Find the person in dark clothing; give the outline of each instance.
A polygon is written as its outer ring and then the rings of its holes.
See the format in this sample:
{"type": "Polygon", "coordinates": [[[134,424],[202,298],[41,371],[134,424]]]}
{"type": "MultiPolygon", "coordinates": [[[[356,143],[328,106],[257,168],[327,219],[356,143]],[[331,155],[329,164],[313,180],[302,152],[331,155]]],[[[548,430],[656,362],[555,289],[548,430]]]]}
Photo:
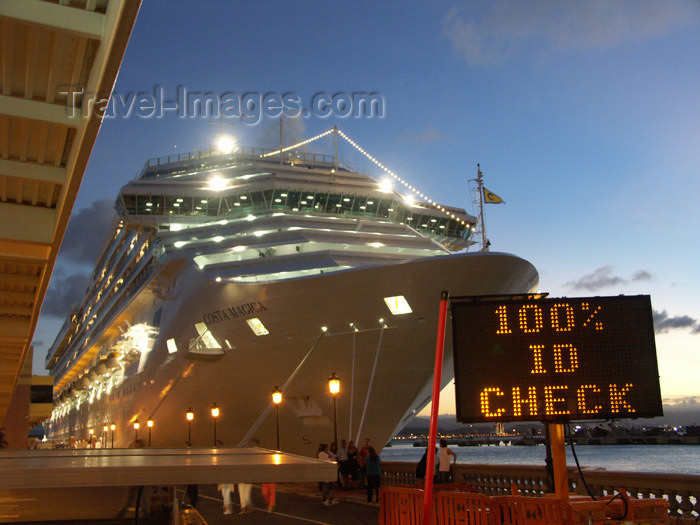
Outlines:
{"type": "Polygon", "coordinates": [[[376,494],[376,501],[379,502],[379,488],[381,480],[381,474],[380,457],[372,446],[369,446],[368,455],[366,459],[366,469],[367,491],[367,502],[372,503],[372,495],[374,491],[376,494]]]}
{"type": "MultiPolygon", "coordinates": [[[[421,484],[425,484],[425,479],[427,467],[427,461],[428,449],[426,446],[426,450],[417,464],[415,476],[419,480],[421,484]]],[[[437,453],[437,447],[436,450],[437,453]]]]}
{"type": "Polygon", "coordinates": [[[198,499],[198,485],[194,484],[187,484],[185,491],[189,499],[190,503],[192,507],[196,507],[198,499]]]}

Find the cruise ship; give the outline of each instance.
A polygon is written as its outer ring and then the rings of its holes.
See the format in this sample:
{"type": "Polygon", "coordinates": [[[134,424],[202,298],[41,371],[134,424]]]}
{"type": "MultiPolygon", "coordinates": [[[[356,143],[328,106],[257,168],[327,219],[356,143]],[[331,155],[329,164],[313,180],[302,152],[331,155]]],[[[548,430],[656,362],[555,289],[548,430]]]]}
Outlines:
{"type": "MultiPolygon", "coordinates": [[[[440,297],[443,289],[456,296],[524,293],[536,289],[539,275],[530,263],[512,254],[469,250],[477,219],[464,210],[405,197],[382,179],[359,173],[338,162],[338,157],[287,148],[275,151],[237,146],[232,151],[212,150],[148,160],[136,178],[123,187],[116,201],[114,226],[97,261],[84,302],[68,316],[47,356],[45,364],[55,378],[53,413],[44,424],[48,439],[58,444],[92,437],[104,447],[167,447],[258,446],[315,457],[319,443],[338,439],[369,440],[379,448],[430,402],[440,297]],[[340,392],[329,392],[329,376],[340,379],[340,392]],[[272,403],[273,389],[283,393],[280,405],[272,403]]],[[[452,347],[448,328],[442,379],[446,385],[452,378],[452,347]]]]}

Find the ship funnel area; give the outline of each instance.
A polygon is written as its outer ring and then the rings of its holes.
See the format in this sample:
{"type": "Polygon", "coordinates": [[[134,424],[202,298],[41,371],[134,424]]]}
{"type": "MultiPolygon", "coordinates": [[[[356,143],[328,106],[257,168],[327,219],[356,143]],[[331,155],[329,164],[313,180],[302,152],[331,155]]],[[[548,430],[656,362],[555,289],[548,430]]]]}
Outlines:
{"type": "Polygon", "coordinates": [[[158,329],[146,323],[141,323],[134,325],[127,325],[125,329],[120,327],[121,334],[111,343],[103,345],[93,362],[71,383],[57,396],[57,402],[50,419],[54,420],[66,416],[73,408],[78,409],[84,403],[91,404],[105,395],[109,395],[115,387],[119,386],[124,380],[126,369],[137,365],[137,373],[142,371],[148,356],[153,347],[158,334],[158,329]]]}
{"type": "Polygon", "coordinates": [[[203,322],[199,322],[194,325],[199,336],[190,340],[188,351],[184,357],[188,359],[199,360],[214,361],[219,359],[224,355],[224,351],[219,343],[213,336],[206,324],[203,322]]]}

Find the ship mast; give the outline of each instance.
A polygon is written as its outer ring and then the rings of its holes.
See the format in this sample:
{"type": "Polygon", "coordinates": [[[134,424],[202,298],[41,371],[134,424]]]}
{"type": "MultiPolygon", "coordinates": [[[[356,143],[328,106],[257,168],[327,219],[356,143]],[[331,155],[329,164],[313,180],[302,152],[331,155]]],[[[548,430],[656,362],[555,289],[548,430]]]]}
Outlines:
{"type": "Polygon", "coordinates": [[[283,164],[283,119],[281,115],[280,118],[280,164],[283,164]]]}
{"type": "Polygon", "coordinates": [[[485,225],[484,221],[483,198],[483,175],[480,170],[480,166],[481,165],[477,164],[477,173],[478,171],[477,179],[479,198],[479,218],[481,225],[482,245],[481,252],[487,252],[489,247],[489,243],[486,237],[485,225]]]}
{"type": "Polygon", "coordinates": [[[334,174],[337,169],[338,165],[338,130],[337,125],[333,127],[334,135],[334,147],[333,168],[333,172],[334,174]]]}

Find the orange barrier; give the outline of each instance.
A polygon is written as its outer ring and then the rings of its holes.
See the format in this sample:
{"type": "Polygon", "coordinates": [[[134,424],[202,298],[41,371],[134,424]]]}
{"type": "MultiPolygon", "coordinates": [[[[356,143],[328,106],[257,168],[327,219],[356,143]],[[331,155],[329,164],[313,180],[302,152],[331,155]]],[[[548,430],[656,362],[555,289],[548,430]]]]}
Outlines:
{"type": "Polygon", "coordinates": [[[493,497],[490,504],[492,522],[505,525],[574,525],[573,512],[570,505],[558,499],[549,498],[514,496],[493,497]]]}
{"type": "MultiPolygon", "coordinates": [[[[433,508],[430,525],[580,525],[590,523],[601,524],[605,521],[612,524],[623,518],[627,522],[655,525],[667,525],[669,502],[663,499],[630,499],[624,489],[618,489],[627,504],[627,516],[623,517],[625,506],[622,500],[597,500],[576,496],[568,503],[552,497],[505,496],[491,497],[472,492],[473,487],[466,485],[446,484],[436,486],[437,491],[434,495],[433,508]]],[[[409,486],[385,487],[380,489],[380,525],[422,525],[423,489],[409,486]]]]}
{"type": "MultiPolygon", "coordinates": [[[[422,489],[402,487],[386,487],[380,489],[380,510],[379,521],[380,525],[422,525],[423,498],[424,492],[422,489]]],[[[433,518],[430,525],[434,525],[435,521],[433,518]]]]}
{"type": "Polygon", "coordinates": [[[439,525],[491,525],[489,510],[490,497],[481,494],[460,492],[446,492],[440,491],[435,494],[436,523],[439,525]]]}

